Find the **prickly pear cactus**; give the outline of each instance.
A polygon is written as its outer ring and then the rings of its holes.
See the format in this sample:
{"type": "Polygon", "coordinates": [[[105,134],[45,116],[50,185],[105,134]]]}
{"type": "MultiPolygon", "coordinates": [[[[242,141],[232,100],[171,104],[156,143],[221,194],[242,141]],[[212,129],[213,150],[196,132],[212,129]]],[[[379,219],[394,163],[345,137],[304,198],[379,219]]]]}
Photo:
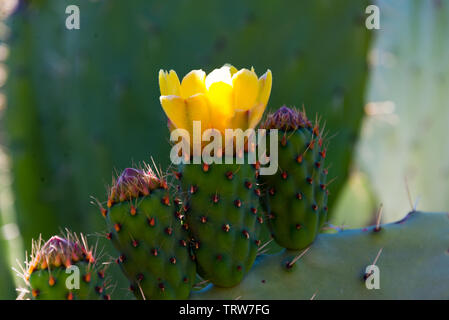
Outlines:
{"type": "Polygon", "coordinates": [[[108,209],[102,209],[102,213],[106,217],[109,229],[107,236],[119,252],[119,256],[116,261],[131,282],[130,289],[138,299],[187,299],[194,281],[196,272],[195,264],[192,260],[189,250],[190,244],[188,235],[183,224],[181,211],[177,201],[171,193],[163,177],[157,177],[148,166],[145,170],[141,169],[126,168],[110,189],[107,205],[108,209]]]}
{"type": "Polygon", "coordinates": [[[168,163],[164,116],[162,110],[148,106],[148,101],[157,101],[159,94],[153,75],[162,66],[170,66],[183,73],[200,66],[207,70],[226,61],[260,70],[269,66],[276,76],[271,104],[275,107],[290,101],[304,102],[312,114],[317,112],[326,117],[328,128],[337,134],[333,141],[330,161],[338,178],[334,185],[334,200],[340,186],[344,184],[363,112],[362,106],[367,73],[366,56],[372,34],[364,25],[364,11],[370,1],[341,0],[336,2],[326,0],[304,1],[290,0],[274,4],[272,0],[230,1],[225,2],[204,0],[176,2],[137,0],[131,2],[119,0],[97,1],[69,0],[48,0],[32,1],[20,0],[18,8],[8,21],[11,32],[8,41],[10,52],[7,63],[9,76],[5,87],[8,101],[4,125],[8,134],[8,149],[12,158],[13,186],[20,230],[27,244],[34,235],[40,232],[47,237],[55,233],[60,225],[68,225],[77,230],[92,232],[101,228],[103,222],[86,199],[92,194],[97,196],[103,192],[105,179],[115,167],[125,167],[131,157],[137,161],[147,160],[149,149],[158,161],[168,163]],[[79,5],[81,12],[81,30],[65,30],[65,10],[68,5],[79,5]],[[209,15],[203,15],[198,24],[198,7],[207,8],[209,15]],[[61,214],[62,206],[70,211],[61,214]],[[131,51],[133,58],[124,59],[131,51]],[[239,6],[238,12],[228,9],[239,6]],[[40,217],[30,224],[31,217],[40,217]],[[332,41],[314,41],[327,38],[332,41]]]}
{"type": "Polygon", "coordinates": [[[183,166],[180,176],[182,188],[187,194],[186,217],[190,232],[194,240],[193,249],[198,268],[199,275],[217,285],[224,287],[232,287],[239,283],[252,267],[259,247],[261,243],[261,227],[265,223],[259,205],[260,191],[257,186],[256,179],[256,172],[253,166],[248,164],[188,164],[183,166]]]}
{"type": "Polygon", "coordinates": [[[39,300],[71,300],[75,299],[80,300],[105,299],[109,300],[110,296],[107,292],[107,284],[105,280],[105,271],[103,266],[99,262],[95,252],[87,246],[86,238],[82,235],[79,237],[75,234],[68,233],[65,237],[54,236],[44,243],[41,238],[37,241],[33,241],[33,250],[29,260],[25,261],[25,266],[19,274],[24,280],[28,287],[19,289],[21,293],[19,299],[29,298],[39,300]]]}
{"type": "Polygon", "coordinates": [[[321,234],[307,251],[286,251],[272,255],[263,255],[257,261],[252,270],[240,285],[229,289],[221,288],[210,285],[191,296],[195,299],[358,299],[449,299],[449,254],[448,250],[449,236],[449,213],[434,213],[412,212],[404,219],[391,224],[370,227],[362,229],[340,231],[334,234],[321,234]],[[374,276],[375,268],[366,268],[373,265],[378,267],[378,275],[374,276]]]}
{"type": "Polygon", "coordinates": [[[281,246],[290,249],[303,249],[313,242],[327,216],[327,202],[328,192],[326,183],[327,169],[325,169],[326,146],[324,145],[322,133],[319,128],[318,123],[313,123],[307,119],[305,112],[283,107],[273,114],[269,115],[261,127],[265,129],[279,129],[278,154],[278,160],[279,168],[277,173],[273,175],[260,175],[259,179],[264,191],[263,203],[268,217],[268,223],[274,238],[281,246]]]}

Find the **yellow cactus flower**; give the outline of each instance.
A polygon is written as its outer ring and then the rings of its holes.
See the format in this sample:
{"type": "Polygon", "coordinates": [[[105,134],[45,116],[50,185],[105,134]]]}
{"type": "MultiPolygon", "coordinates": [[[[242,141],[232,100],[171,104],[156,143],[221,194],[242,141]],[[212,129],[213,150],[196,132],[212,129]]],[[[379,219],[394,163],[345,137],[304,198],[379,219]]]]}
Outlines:
{"type": "Polygon", "coordinates": [[[179,128],[186,129],[192,137],[193,121],[201,121],[201,127],[202,131],[212,128],[218,130],[224,135],[226,129],[233,129],[240,128],[244,130],[255,127],[261,119],[269,99],[272,83],[272,75],[270,69],[258,79],[253,67],[251,70],[245,69],[238,70],[229,64],[214,70],[206,76],[205,72],[201,70],[194,70],[190,72],[180,81],[174,69],[167,72],[163,70],[159,71],[160,101],[163,109],[169,119],[170,129],[179,128]]]}

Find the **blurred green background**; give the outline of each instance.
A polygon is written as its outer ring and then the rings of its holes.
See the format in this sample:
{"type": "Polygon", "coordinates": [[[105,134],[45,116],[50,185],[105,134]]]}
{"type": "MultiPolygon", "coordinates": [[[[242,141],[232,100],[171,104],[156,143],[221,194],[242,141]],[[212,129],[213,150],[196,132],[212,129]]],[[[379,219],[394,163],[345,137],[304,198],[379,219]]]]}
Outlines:
{"type": "MultiPolygon", "coordinates": [[[[228,62],[239,68],[254,66],[259,76],[269,68],[273,73],[273,86],[268,108],[274,110],[284,104],[305,107],[310,118],[317,114],[325,123],[329,139],[329,173],[335,180],[331,186],[331,224],[348,227],[360,227],[372,223],[379,205],[383,203],[383,221],[391,221],[403,217],[419,199],[418,209],[442,211],[449,207],[449,150],[448,145],[449,99],[449,1],[358,1],[354,0],[278,1],[262,0],[240,1],[180,0],[176,1],[66,0],[6,0],[0,6],[0,173],[0,299],[15,298],[15,282],[20,286],[11,269],[30,247],[31,240],[41,233],[45,239],[67,227],[74,231],[87,233],[93,242],[98,241],[111,255],[115,252],[101,235],[106,227],[90,196],[104,202],[106,186],[115,172],[140,161],[150,161],[150,156],[165,168],[169,164],[166,119],[159,104],[158,69],[174,69],[181,77],[191,70],[201,68],[207,72],[228,62]],[[65,8],[73,4],[80,6],[81,30],[67,30],[65,8]],[[374,3],[380,8],[380,30],[367,30],[365,8],[374,3]],[[405,186],[410,190],[411,204],[405,186]]],[[[127,298],[126,282],[114,265],[112,269],[117,285],[113,297],[127,298]]]]}

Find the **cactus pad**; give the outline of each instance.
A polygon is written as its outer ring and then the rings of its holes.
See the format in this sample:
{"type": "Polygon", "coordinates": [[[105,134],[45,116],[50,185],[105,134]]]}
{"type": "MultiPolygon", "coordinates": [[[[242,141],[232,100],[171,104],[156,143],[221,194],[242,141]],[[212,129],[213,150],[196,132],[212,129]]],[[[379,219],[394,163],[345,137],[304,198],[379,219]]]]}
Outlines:
{"type": "Polygon", "coordinates": [[[279,167],[278,172],[274,175],[259,176],[264,192],[263,202],[268,215],[268,223],[274,238],[281,246],[290,249],[302,249],[306,247],[315,239],[320,227],[326,219],[327,213],[327,202],[328,192],[326,182],[327,171],[324,167],[324,162],[326,155],[326,150],[318,124],[314,124],[306,118],[305,112],[301,112],[287,107],[283,107],[273,114],[269,115],[261,127],[267,129],[279,129],[278,159],[279,167]]]}
{"type": "Polygon", "coordinates": [[[120,256],[116,260],[131,283],[130,288],[138,299],[188,299],[195,277],[195,265],[189,253],[189,241],[188,236],[182,225],[182,216],[177,203],[171,194],[164,179],[155,175],[151,169],[142,170],[127,168],[110,189],[108,204],[109,210],[102,209],[102,213],[106,216],[109,230],[106,238],[111,239],[120,256]]]}
{"type": "Polygon", "coordinates": [[[264,223],[259,204],[260,191],[256,183],[255,170],[251,164],[186,164],[182,169],[181,182],[182,188],[188,195],[188,201],[185,207],[186,217],[190,232],[195,241],[193,248],[199,274],[204,278],[219,286],[226,287],[232,287],[239,283],[253,265],[261,240],[261,227],[264,223]]]}

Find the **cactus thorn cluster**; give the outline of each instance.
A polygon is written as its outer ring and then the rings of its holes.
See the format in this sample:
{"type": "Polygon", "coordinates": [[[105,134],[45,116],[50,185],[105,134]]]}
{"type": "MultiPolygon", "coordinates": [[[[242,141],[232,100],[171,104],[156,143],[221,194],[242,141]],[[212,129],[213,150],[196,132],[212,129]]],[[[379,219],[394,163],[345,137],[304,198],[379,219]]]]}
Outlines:
{"type": "Polygon", "coordinates": [[[54,236],[44,243],[41,236],[38,240],[33,241],[31,254],[25,262],[24,266],[20,266],[21,270],[15,272],[24,280],[26,287],[21,289],[20,299],[54,300],[65,299],[69,300],[78,299],[110,299],[107,282],[105,279],[105,267],[100,262],[101,257],[97,257],[96,250],[89,247],[86,237],[82,234],[78,235],[68,231],[62,236],[54,236]],[[72,288],[69,277],[72,272],[72,267],[76,268],[75,276],[79,276],[82,279],[73,279],[72,288]]]}

